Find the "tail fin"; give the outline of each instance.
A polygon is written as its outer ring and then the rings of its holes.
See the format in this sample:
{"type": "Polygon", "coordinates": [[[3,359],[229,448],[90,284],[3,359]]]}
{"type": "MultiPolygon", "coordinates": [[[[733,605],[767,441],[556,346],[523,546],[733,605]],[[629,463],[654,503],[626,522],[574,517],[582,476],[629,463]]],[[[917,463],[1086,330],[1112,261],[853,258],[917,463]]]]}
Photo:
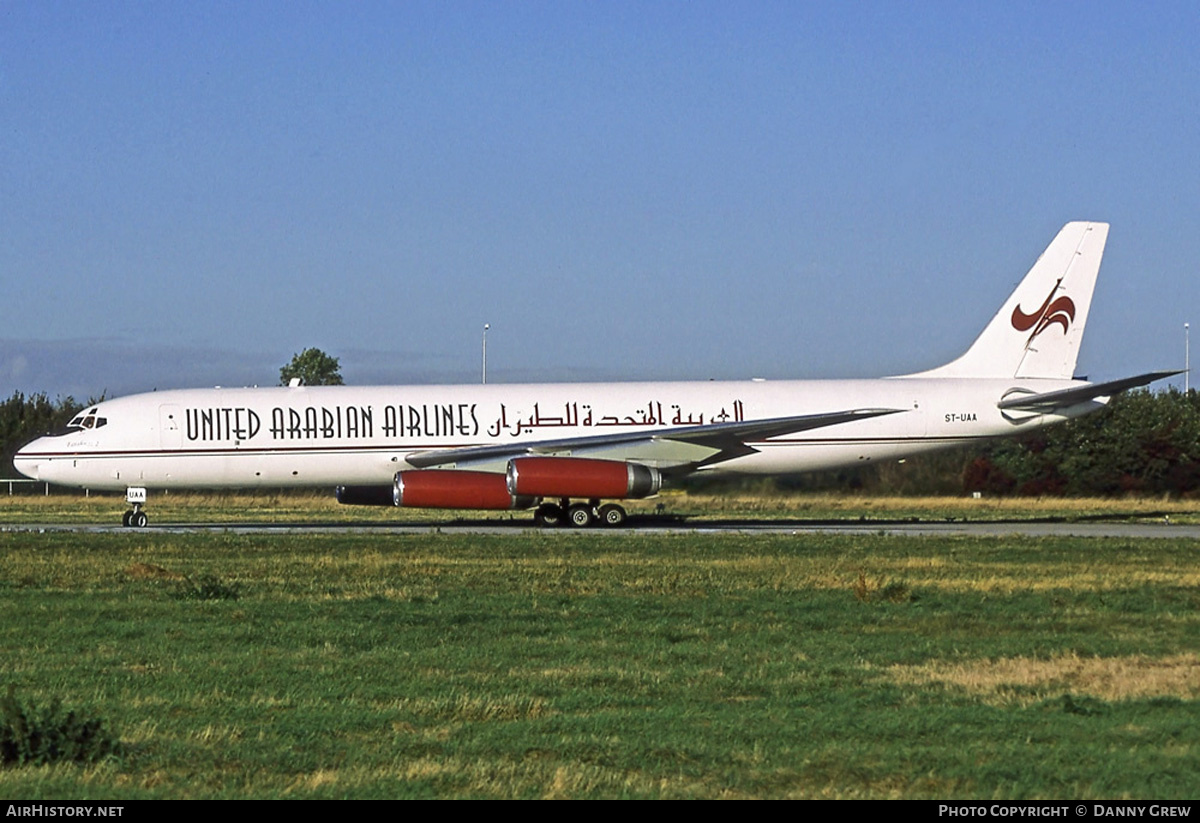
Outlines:
{"type": "Polygon", "coordinates": [[[1064,226],[997,314],[965,353],[947,365],[912,376],[929,377],[975,377],[1072,378],[1109,228],[1107,223],[1073,222],[1064,226]]]}

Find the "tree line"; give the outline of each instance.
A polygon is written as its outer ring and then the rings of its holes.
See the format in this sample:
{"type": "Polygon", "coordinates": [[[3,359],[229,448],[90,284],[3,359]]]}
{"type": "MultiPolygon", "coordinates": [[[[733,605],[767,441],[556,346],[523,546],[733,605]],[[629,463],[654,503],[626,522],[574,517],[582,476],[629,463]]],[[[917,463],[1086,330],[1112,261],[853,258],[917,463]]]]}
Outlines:
{"type": "Polygon", "coordinates": [[[50,400],[45,393],[26,396],[19,391],[0,403],[0,472],[5,479],[21,477],[13,468],[12,458],[17,450],[31,440],[46,433],[61,430],[80,411],[86,407],[71,397],[50,400]]]}
{"type": "MultiPolygon", "coordinates": [[[[901,462],[881,462],[868,467],[781,477],[771,481],[777,489],[818,491],[859,490],[872,493],[904,495],[982,493],[987,495],[1058,496],[1115,496],[1127,494],[1188,496],[1200,493],[1200,392],[1184,393],[1174,388],[1158,392],[1139,390],[1117,396],[1102,411],[1014,439],[999,439],[971,449],[917,456],[901,462]]],[[[0,470],[6,478],[18,477],[11,460],[17,449],[37,436],[61,429],[81,410],[99,401],[82,404],[69,397],[51,400],[44,394],[26,395],[18,391],[0,403],[0,470]]],[[[699,476],[689,485],[706,488],[716,482],[699,476]]]]}
{"type": "MultiPolygon", "coordinates": [[[[777,489],[831,492],[850,490],[876,494],[913,495],[947,495],[979,492],[989,496],[1076,496],[1169,495],[1182,497],[1200,494],[1200,392],[1138,390],[1115,396],[1104,409],[1084,417],[1034,431],[1024,437],[995,439],[971,448],[920,455],[901,461],[885,461],[863,467],[778,477],[769,482],[777,489]]],[[[713,487],[727,481],[697,477],[689,482],[697,487],[713,487]]],[[[757,481],[731,481],[741,485],[752,485],[757,481]]]]}

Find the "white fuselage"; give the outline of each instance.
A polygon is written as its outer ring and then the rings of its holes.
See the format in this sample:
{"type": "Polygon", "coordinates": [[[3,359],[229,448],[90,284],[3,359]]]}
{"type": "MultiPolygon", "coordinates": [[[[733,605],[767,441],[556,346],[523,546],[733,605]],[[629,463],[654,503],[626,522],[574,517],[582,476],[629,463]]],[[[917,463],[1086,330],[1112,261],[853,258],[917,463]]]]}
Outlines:
{"type": "MultiPolygon", "coordinates": [[[[1081,385],[1077,380],[899,377],[868,380],[763,381],[588,384],[244,388],[164,391],[104,401],[94,408],[93,427],[35,440],[20,451],[13,462],[24,475],[53,483],[101,490],[239,487],[308,487],[389,484],[414,453],[482,445],[528,445],[543,441],[823,413],[858,408],[899,409],[897,413],[749,443],[756,451],[711,467],[720,471],[769,474],[817,470],[894,459],[986,438],[1010,435],[1086,413],[1103,405],[1093,400],[1050,415],[1002,413],[995,404],[1012,389],[1041,393],[1081,385]]],[[[644,463],[670,469],[660,451],[644,463]]],[[[504,463],[468,467],[503,472],[504,463]]],[[[625,449],[617,459],[639,460],[625,449]]]]}

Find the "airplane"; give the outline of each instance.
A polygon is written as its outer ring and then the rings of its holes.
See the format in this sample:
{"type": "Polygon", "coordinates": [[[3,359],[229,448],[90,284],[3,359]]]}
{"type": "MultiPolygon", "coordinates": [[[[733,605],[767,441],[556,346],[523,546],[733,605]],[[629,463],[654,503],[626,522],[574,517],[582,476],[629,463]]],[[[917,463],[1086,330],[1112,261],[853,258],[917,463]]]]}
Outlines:
{"type": "Polygon", "coordinates": [[[126,492],[125,526],[146,527],[147,490],[306,487],[332,487],[343,504],[488,510],[532,509],[538,526],[622,526],[628,515],[619,501],[655,496],[663,485],[695,473],[780,474],[853,466],[1019,434],[1099,410],[1117,393],[1179,373],[1163,370],[1097,384],[1073,376],[1109,226],[1099,222],[1070,222],[1061,230],[964,355],[932,370],[878,379],[397,386],[303,386],[170,390],[105,400],[77,415],[64,430],[35,439],[15,454],[14,465],[23,475],[53,484],[126,492]]]}

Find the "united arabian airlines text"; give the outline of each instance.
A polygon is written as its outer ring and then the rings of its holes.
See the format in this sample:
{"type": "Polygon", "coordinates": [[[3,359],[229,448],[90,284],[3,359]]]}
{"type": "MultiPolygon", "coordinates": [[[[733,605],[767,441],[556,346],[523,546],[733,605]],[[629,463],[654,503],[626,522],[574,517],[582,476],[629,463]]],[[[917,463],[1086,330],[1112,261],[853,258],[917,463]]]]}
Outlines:
{"type": "Polygon", "coordinates": [[[738,399],[706,412],[685,410],[680,405],[651,401],[633,410],[603,410],[617,413],[595,414],[591,405],[569,402],[545,410],[542,403],[534,403],[531,412],[514,411],[501,403],[492,423],[482,422],[477,403],[402,405],[347,405],[291,407],[275,407],[261,414],[249,407],[185,408],[185,436],[189,442],[250,441],[264,429],[263,417],[269,414],[267,430],[272,440],[314,440],[383,438],[476,437],[484,430],[491,438],[506,434],[513,437],[548,428],[638,427],[643,426],[697,426],[709,423],[737,422],[744,419],[744,406],[738,399]]]}

